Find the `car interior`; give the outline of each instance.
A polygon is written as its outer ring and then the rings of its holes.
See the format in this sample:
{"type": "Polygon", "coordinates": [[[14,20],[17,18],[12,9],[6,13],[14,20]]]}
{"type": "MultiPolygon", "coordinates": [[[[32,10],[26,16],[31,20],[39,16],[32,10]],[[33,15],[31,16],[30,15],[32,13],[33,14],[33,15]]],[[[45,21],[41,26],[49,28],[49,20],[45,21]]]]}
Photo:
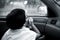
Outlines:
{"type": "Polygon", "coordinates": [[[32,17],[35,25],[37,27],[41,34],[42,35],[38,37],[37,40],[60,40],[60,0],[0,0],[0,40],[1,40],[2,37],[6,31],[7,30],[9,29],[6,24],[6,17],[10,11],[16,8],[21,8],[25,10],[26,12],[26,16],[28,17],[32,17]]]}

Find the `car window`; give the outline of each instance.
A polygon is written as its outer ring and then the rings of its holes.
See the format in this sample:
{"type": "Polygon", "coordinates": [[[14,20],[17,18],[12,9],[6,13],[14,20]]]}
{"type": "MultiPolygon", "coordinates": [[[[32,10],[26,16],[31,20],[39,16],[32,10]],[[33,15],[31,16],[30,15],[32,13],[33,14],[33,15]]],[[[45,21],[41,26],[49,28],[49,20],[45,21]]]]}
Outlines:
{"type": "Polygon", "coordinates": [[[25,7],[27,11],[26,15],[29,16],[47,16],[47,7],[42,1],[38,0],[37,1],[35,0],[36,1],[31,2],[33,1],[30,2],[29,0],[25,7]]]}
{"type": "MultiPolygon", "coordinates": [[[[4,5],[4,7],[0,8],[0,17],[6,17],[6,15],[10,13],[10,11],[16,8],[20,8],[25,10],[26,11],[26,15],[29,16],[47,16],[47,7],[42,1],[38,0],[5,0],[5,3],[4,2],[4,0],[1,1],[4,5]]],[[[1,5],[2,5],[2,4],[1,3],[1,5]]]]}

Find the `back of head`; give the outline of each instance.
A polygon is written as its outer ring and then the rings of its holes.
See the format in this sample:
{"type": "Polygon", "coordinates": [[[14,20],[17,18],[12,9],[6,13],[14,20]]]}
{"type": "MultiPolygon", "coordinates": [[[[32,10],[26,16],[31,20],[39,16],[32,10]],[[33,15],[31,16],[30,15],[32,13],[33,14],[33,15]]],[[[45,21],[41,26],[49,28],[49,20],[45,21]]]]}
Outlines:
{"type": "Polygon", "coordinates": [[[9,28],[14,29],[18,29],[22,28],[22,27],[24,24],[26,20],[25,19],[25,11],[22,9],[16,9],[12,10],[7,16],[6,19],[6,23],[9,28]]]}

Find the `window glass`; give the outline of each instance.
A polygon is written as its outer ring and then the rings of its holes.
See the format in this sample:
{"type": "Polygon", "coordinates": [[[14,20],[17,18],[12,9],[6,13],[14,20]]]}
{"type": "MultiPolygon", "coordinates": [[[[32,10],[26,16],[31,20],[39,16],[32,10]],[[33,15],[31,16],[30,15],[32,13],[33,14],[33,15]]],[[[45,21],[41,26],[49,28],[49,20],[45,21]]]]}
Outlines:
{"type": "Polygon", "coordinates": [[[47,16],[47,7],[42,1],[38,0],[30,0],[25,2],[27,3],[25,6],[27,12],[26,15],[29,16],[47,16]]]}
{"type": "MultiPolygon", "coordinates": [[[[3,8],[0,8],[0,17],[6,17],[7,14],[12,10],[16,8],[20,8],[25,10],[26,11],[26,15],[29,16],[47,16],[47,7],[42,1],[38,0],[5,0],[5,3],[4,1],[4,0],[1,2],[5,5],[3,8]],[[4,2],[4,3],[3,3],[3,2],[4,2]]],[[[1,3],[1,5],[2,5],[2,4],[1,3]]]]}

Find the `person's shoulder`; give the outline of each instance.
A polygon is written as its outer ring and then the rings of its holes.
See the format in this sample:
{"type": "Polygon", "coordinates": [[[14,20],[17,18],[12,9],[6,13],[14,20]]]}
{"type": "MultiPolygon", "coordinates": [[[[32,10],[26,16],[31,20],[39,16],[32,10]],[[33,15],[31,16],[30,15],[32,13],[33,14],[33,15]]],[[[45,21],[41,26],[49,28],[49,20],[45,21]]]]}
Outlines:
{"type": "Polygon", "coordinates": [[[8,36],[6,35],[10,35],[9,34],[10,29],[8,29],[4,34],[1,39],[2,40],[6,38],[8,36]]]}
{"type": "Polygon", "coordinates": [[[5,33],[5,34],[9,34],[11,29],[8,29],[5,33]]]}

